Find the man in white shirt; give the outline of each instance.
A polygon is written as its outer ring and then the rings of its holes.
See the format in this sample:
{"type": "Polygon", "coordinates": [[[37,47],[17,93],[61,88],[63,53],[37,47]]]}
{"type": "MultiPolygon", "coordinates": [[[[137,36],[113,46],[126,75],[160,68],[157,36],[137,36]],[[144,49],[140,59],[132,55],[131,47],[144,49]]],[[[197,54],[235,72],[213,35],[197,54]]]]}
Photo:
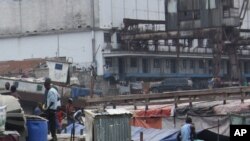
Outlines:
{"type": "Polygon", "coordinates": [[[185,124],[181,127],[181,130],[179,134],[178,133],[178,137],[180,141],[194,141],[195,135],[195,128],[193,122],[192,124],[192,120],[189,116],[188,118],[187,116],[185,124]]]}
{"type": "Polygon", "coordinates": [[[48,117],[49,123],[49,131],[51,132],[52,140],[53,141],[57,141],[56,130],[56,112],[58,105],[57,106],[58,100],[58,93],[56,89],[52,87],[51,86],[51,80],[50,78],[46,78],[44,84],[45,89],[48,91],[46,101],[46,108],[48,116],[47,119],[48,117]]]}

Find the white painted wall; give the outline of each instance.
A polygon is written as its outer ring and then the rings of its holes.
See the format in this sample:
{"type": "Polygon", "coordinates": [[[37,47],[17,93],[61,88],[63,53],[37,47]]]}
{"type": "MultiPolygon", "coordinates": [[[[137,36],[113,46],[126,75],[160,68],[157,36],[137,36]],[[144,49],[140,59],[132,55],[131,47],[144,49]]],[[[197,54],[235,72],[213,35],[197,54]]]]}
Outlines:
{"type": "MultiPolygon", "coordinates": [[[[250,5],[249,3],[247,12],[243,21],[242,27],[240,28],[245,29],[249,29],[250,27],[250,23],[249,25],[250,21],[250,11],[249,7],[250,9],[250,5]]],[[[234,6],[237,8],[239,8],[239,13],[240,15],[240,11],[243,3],[243,0],[234,0],[234,6]]]]}
{"type": "Polygon", "coordinates": [[[104,59],[102,54],[102,50],[105,48],[104,37],[104,32],[102,31],[97,31],[95,35],[97,36],[95,36],[96,42],[96,48],[95,46],[96,51],[95,51],[97,63],[96,66],[97,64],[97,74],[99,75],[103,75],[104,71],[103,64],[104,66],[104,59]]]}
{"type": "Polygon", "coordinates": [[[69,58],[73,58],[73,62],[81,63],[92,62],[92,59],[91,32],[80,32],[78,33],[71,33],[55,35],[37,36],[33,36],[17,38],[13,38],[1,39],[0,42],[0,47],[2,51],[1,50],[0,60],[19,60],[29,58],[36,58],[55,57],[57,54],[58,46],[59,48],[59,56],[66,56],[69,58]]]}
{"type": "MultiPolygon", "coordinates": [[[[89,67],[93,61],[92,40],[93,35],[91,31],[64,33],[56,34],[55,31],[59,30],[63,32],[63,30],[67,31],[78,30],[78,26],[82,26],[82,29],[92,25],[94,19],[96,27],[106,30],[115,27],[121,28],[123,25],[123,18],[132,18],[156,20],[165,20],[164,11],[164,0],[94,0],[95,16],[93,17],[92,4],[93,0],[23,0],[19,1],[17,0],[1,0],[0,3],[0,37],[8,35],[14,37],[10,38],[4,38],[0,39],[0,46],[1,50],[0,61],[9,60],[19,60],[29,58],[39,58],[61,56],[65,56],[68,58],[72,58],[74,63],[76,63],[85,67],[89,67]],[[38,34],[35,36],[26,36],[17,37],[23,34],[38,34]],[[44,35],[39,34],[45,32],[55,33],[54,34],[44,35]]],[[[96,42],[95,51],[97,63],[97,71],[98,75],[102,75],[104,70],[103,69],[104,62],[102,54],[102,50],[106,45],[103,38],[104,31],[100,30],[95,32],[95,38],[96,42]]],[[[116,39],[113,39],[112,45],[116,45],[116,39]]]]}
{"type": "Polygon", "coordinates": [[[32,33],[36,31],[36,33],[43,32],[47,32],[53,29],[58,30],[62,29],[67,30],[78,29],[78,25],[84,28],[92,25],[91,4],[91,0],[0,0],[0,15],[1,19],[0,24],[0,35],[7,35],[11,34],[16,33],[22,34],[27,32],[32,33]]]}
{"type": "Polygon", "coordinates": [[[68,76],[69,64],[65,63],[60,63],[52,61],[48,61],[45,63],[47,63],[49,70],[49,77],[50,77],[52,81],[64,83],[68,82],[67,81],[68,76]],[[58,68],[56,68],[56,65],[61,65],[61,69],[60,67],[58,68]]]}

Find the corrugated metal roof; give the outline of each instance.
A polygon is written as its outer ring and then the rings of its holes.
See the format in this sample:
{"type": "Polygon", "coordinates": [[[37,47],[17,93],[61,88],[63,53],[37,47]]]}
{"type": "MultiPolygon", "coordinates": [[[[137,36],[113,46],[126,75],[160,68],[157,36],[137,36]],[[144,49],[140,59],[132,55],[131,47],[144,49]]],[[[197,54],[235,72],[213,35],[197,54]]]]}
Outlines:
{"type": "Polygon", "coordinates": [[[35,68],[37,68],[40,64],[45,63],[45,60],[43,59],[39,59],[40,58],[36,59],[30,59],[18,61],[4,61],[0,62],[0,75],[4,75],[19,74],[23,74],[27,73],[31,71],[35,68]]]}

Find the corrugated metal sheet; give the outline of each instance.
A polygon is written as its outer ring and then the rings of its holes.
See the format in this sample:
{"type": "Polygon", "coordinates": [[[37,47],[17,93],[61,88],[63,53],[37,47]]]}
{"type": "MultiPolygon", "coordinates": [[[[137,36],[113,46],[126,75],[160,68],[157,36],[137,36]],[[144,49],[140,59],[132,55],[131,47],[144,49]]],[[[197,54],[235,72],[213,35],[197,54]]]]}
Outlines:
{"type": "Polygon", "coordinates": [[[124,110],[118,109],[109,109],[104,112],[98,112],[87,110],[85,110],[86,120],[87,133],[86,137],[86,141],[131,141],[131,127],[129,124],[131,116],[130,112],[124,110]]]}

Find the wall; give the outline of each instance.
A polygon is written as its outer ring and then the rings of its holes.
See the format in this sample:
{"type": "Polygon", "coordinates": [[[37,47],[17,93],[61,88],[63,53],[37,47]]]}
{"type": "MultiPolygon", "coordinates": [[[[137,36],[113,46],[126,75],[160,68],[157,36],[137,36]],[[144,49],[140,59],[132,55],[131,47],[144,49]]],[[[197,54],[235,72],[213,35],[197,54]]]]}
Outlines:
{"type": "Polygon", "coordinates": [[[91,0],[0,0],[0,8],[1,12],[0,15],[1,19],[0,24],[0,35],[8,35],[13,36],[18,33],[19,34],[37,34],[45,32],[53,32],[57,30],[72,30],[80,28],[85,28],[88,26],[92,26],[91,5],[91,0]]]}
{"type": "MultiPolygon", "coordinates": [[[[242,27],[240,28],[245,29],[249,29],[250,27],[250,23],[249,25],[250,19],[250,12],[249,7],[250,9],[250,4],[248,4],[248,9],[246,13],[245,17],[243,21],[242,27]]],[[[241,9],[241,7],[243,3],[243,0],[234,0],[234,5],[237,9],[238,7],[240,11],[241,9]]]]}
{"type": "Polygon", "coordinates": [[[64,83],[68,82],[67,81],[68,76],[69,64],[67,63],[61,63],[50,61],[45,62],[47,63],[49,70],[49,77],[50,77],[52,81],[64,83]]]}
{"type": "MultiPolygon", "coordinates": [[[[103,38],[103,33],[102,29],[109,29],[116,27],[121,28],[123,25],[123,18],[132,18],[158,20],[164,20],[164,0],[94,0],[14,0],[1,0],[0,3],[1,16],[0,25],[0,39],[0,48],[6,52],[0,56],[0,60],[19,60],[29,58],[39,58],[61,56],[65,56],[78,65],[87,68],[93,63],[93,51],[96,58],[97,74],[102,76],[104,62],[102,54],[102,50],[105,46],[103,38]],[[102,28],[101,30],[95,30],[95,34],[90,31],[93,24],[97,27],[102,28]],[[95,49],[92,50],[92,39],[95,38],[95,49]],[[4,37],[12,37],[10,38],[2,38],[4,37]]],[[[116,40],[111,43],[115,45],[116,40]]]]}
{"type": "Polygon", "coordinates": [[[1,12],[0,15],[1,19],[0,24],[0,36],[13,36],[27,34],[38,34],[46,32],[64,31],[84,29],[88,27],[92,27],[94,21],[95,26],[100,28],[109,29],[113,27],[122,27],[123,23],[123,18],[130,18],[158,20],[165,20],[164,11],[164,0],[96,0],[0,0],[0,8],[1,12]],[[94,12],[93,9],[93,4],[94,6],[94,12]]]}
{"type": "Polygon", "coordinates": [[[76,33],[69,33],[53,35],[47,35],[33,36],[17,38],[11,38],[1,39],[0,42],[0,48],[5,52],[0,56],[0,60],[19,60],[27,58],[37,58],[54,57],[58,55],[59,53],[59,56],[65,56],[70,59],[70,60],[79,64],[89,63],[92,62],[92,59],[91,32],[80,32],[76,33]]]}

